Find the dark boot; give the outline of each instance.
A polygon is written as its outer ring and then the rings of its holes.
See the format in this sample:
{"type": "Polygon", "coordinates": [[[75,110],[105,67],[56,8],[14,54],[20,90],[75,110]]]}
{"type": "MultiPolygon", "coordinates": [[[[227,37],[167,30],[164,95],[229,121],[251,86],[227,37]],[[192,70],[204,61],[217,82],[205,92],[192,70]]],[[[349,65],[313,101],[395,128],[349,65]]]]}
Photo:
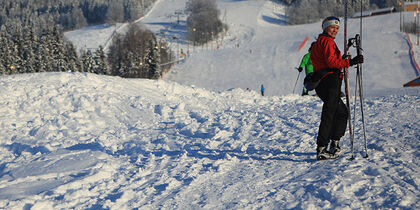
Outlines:
{"type": "Polygon", "coordinates": [[[318,147],[317,150],[317,160],[322,160],[335,159],[339,157],[337,154],[332,154],[329,152],[328,152],[326,147],[318,147]]]}
{"type": "Polygon", "coordinates": [[[330,144],[330,148],[329,152],[332,154],[339,154],[341,150],[340,146],[339,145],[339,140],[331,140],[330,144]]]}
{"type": "Polygon", "coordinates": [[[304,88],[302,92],[302,96],[308,95],[308,93],[309,91],[304,88]]]}

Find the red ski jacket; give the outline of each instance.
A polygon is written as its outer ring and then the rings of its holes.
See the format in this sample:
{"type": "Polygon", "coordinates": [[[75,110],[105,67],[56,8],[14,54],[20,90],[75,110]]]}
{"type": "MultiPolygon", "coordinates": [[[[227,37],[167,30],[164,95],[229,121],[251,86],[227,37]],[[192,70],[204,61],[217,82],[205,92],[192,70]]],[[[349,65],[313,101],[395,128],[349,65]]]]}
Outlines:
{"type": "Polygon", "coordinates": [[[334,38],[325,34],[320,34],[316,42],[312,48],[310,58],[312,62],[314,72],[316,72],[325,69],[337,69],[341,71],[343,68],[351,66],[348,59],[343,59],[341,55],[340,51],[334,41],[334,38]]]}

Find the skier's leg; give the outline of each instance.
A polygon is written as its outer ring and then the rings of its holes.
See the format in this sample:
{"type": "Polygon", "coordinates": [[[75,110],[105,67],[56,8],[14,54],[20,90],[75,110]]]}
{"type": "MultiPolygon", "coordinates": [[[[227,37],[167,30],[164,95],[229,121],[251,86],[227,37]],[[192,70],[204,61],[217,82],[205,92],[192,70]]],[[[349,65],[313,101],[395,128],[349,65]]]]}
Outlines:
{"type": "Polygon", "coordinates": [[[339,147],[339,142],[342,136],[344,136],[347,125],[348,116],[347,107],[346,107],[341,99],[339,99],[339,103],[335,113],[333,126],[331,132],[330,139],[331,139],[329,151],[333,154],[339,154],[341,150],[340,145],[339,147]]]}
{"type": "Polygon", "coordinates": [[[347,108],[344,103],[340,98],[339,101],[334,118],[333,128],[331,131],[330,139],[338,140],[343,136],[344,136],[346,128],[347,128],[348,115],[348,111],[347,108]]]}
{"type": "Polygon", "coordinates": [[[308,95],[308,90],[304,87],[303,86],[302,95],[302,96],[307,95],[308,95]]]}
{"type": "Polygon", "coordinates": [[[339,93],[338,89],[340,84],[338,75],[334,74],[326,77],[319,85],[316,89],[316,92],[321,99],[324,103],[322,109],[321,122],[319,128],[317,140],[317,147],[327,147],[330,140],[330,136],[332,131],[335,118],[335,114],[338,106],[339,106],[339,93]]]}

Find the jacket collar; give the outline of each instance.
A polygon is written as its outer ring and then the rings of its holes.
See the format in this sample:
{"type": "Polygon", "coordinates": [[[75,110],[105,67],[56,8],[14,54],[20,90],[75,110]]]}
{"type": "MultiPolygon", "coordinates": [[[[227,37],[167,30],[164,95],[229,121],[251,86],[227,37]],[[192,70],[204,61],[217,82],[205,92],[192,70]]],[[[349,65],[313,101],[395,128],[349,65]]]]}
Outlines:
{"type": "Polygon", "coordinates": [[[324,32],[320,34],[320,36],[324,36],[334,39],[336,38],[331,37],[333,36],[328,35],[328,33],[324,31],[324,32]]]}

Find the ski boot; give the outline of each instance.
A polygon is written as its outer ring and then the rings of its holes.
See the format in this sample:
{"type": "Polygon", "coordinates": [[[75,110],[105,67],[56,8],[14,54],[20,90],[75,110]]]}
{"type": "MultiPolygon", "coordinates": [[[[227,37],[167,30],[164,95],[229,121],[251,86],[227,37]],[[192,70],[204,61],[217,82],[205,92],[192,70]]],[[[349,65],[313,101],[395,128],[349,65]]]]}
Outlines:
{"type": "Polygon", "coordinates": [[[339,145],[339,140],[331,140],[330,144],[330,148],[329,152],[332,154],[339,154],[341,150],[340,146],[339,145]]]}
{"type": "Polygon", "coordinates": [[[322,160],[335,159],[339,157],[337,154],[333,154],[328,151],[326,147],[318,147],[317,150],[317,160],[322,160]]]}

